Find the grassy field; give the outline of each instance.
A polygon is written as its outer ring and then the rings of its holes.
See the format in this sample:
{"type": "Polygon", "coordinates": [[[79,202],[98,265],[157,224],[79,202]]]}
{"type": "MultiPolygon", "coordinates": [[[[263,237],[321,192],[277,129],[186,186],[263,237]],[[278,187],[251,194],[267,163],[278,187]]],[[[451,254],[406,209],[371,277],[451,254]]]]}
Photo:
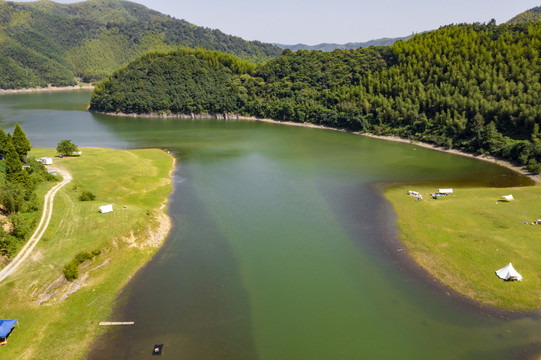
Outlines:
{"type": "MultiPolygon", "coordinates": [[[[97,326],[99,322],[108,320],[116,296],[138,268],[150,259],[160,245],[160,233],[168,230],[168,220],[164,215],[166,209],[158,210],[172,190],[169,172],[172,168],[173,158],[165,152],[158,150],[117,151],[108,149],[84,148],[82,157],[54,158],[54,166],[68,170],[74,178],[55,197],[53,217],[48,229],[34,251],[32,257],[13,274],[0,284],[0,319],[18,318],[20,324],[8,339],[8,345],[0,348],[0,359],[75,359],[84,357],[90,343],[104,330],[97,326]],[[98,248],[103,252],[92,261],[80,264],[79,279],[70,284],[63,279],[62,269],[79,251],[91,251],[98,248]],[[82,191],[90,191],[96,195],[96,201],[82,202],[78,200],[82,191]],[[99,214],[99,205],[114,203],[114,213],[99,214]]],[[[56,151],[52,149],[32,150],[31,157],[54,156],[56,151]]],[[[43,194],[48,190],[44,187],[39,191],[43,194]]],[[[48,189],[55,184],[49,182],[48,189]]]]}
{"type": "Polygon", "coordinates": [[[437,190],[434,187],[408,185],[389,188],[385,196],[391,201],[398,216],[398,224],[402,241],[413,258],[424,268],[442,282],[458,292],[483,303],[507,309],[522,310],[541,309],[541,225],[529,225],[541,217],[541,186],[531,187],[499,189],[491,188],[455,189],[454,194],[434,201],[428,194],[437,190]],[[523,282],[507,282],[500,279],[495,275],[495,271],[507,265],[510,261],[523,278],[523,282]],[[423,200],[418,202],[416,198],[406,195],[407,190],[414,190],[423,194],[423,200]],[[516,200],[511,202],[498,201],[502,195],[512,194],[516,200]]]}

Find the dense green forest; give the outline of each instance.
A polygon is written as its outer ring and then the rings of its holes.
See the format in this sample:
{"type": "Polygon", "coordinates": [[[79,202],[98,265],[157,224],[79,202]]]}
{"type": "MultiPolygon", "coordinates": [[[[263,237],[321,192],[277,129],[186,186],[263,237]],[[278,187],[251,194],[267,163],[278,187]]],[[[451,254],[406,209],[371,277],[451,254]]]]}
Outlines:
{"type": "Polygon", "coordinates": [[[255,41],[248,42],[238,37],[227,35],[218,30],[204,28],[162,14],[135,3],[117,0],[91,0],[68,4],[61,4],[46,0],[20,3],[0,1],[0,89],[35,87],[76,85],[76,81],[91,82],[99,81],[115,69],[150,50],[165,50],[181,46],[198,47],[230,53],[257,62],[265,61],[280,54],[280,49],[275,46],[255,41]]]}
{"type": "Polygon", "coordinates": [[[183,113],[218,114],[227,113],[301,122],[308,122],[385,135],[394,135],[478,153],[491,154],[515,161],[536,171],[541,169],[541,146],[539,128],[541,117],[539,98],[541,91],[541,23],[497,26],[492,20],[489,24],[469,24],[447,26],[397,43],[390,47],[376,47],[354,50],[336,50],[332,52],[284,50],[280,57],[253,68],[229,56],[227,62],[219,61],[220,53],[179,51],[148,55],[117,71],[96,87],[91,99],[91,109],[96,111],[134,113],[183,113]],[[238,63],[234,71],[231,65],[238,63]]]}
{"type": "Polygon", "coordinates": [[[239,110],[236,101],[238,91],[237,76],[241,74],[249,74],[255,72],[256,65],[221,52],[198,49],[181,48],[170,52],[154,52],[146,54],[139,59],[116,71],[113,77],[105,79],[96,85],[92,98],[92,106],[96,109],[108,109],[116,112],[133,113],[139,113],[168,112],[184,114],[197,113],[214,113],[233,112],[239,110]]]}
{"type": "Polygon", "coordinates": [[[28,153],[31,149],[31,144],[20,126],[16,123],[13,134],[7,134],[0,127],[0,176],[0,260],[6,257],[11,257],[28,238],[31,234],[39,217],[40,204],[35,192],[36,186],[43,181],[55,181],[56,177],[48,173],[41,161],[36,161],[27,157],[28,153]]]}

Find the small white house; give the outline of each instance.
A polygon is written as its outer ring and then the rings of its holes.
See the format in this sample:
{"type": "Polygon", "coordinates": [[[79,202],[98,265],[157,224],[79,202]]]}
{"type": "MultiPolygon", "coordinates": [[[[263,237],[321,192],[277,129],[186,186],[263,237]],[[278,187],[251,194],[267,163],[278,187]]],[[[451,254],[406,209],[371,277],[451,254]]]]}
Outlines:
{"type": "Polygon", "coordinates": [[[501,201],[505,201],[509,202],[514,200],[513,196],[512,195],[512,194],[508,195],[505,195],[501,197],[501,201]]]}
{"type": "Polygon", "coordinates": [[[46,157],[39,159],[39,161],[40,161],[45,165],[52,165],[53,163],[53,162],[52,158],[46,157]]]}
{"type": "Polygon", "coordinates": [[[408,191],[407,194],[411,196],[418,197],[419,197],[419,193],[415,191],[408,191]]]}
{"type": "Polygon", "coordinates": [[[438,193],[443,194],[451,194],[453,193],[453,189],[451,188],[447,188],[449,189],[438,189],[438,193]]]}
{"type": "Polygon", "coordinates": [[[106,204],[108,205],[104,205],[100,206],[99,211],[101,214],[106,213],[113,212],[113,204],[106,204]]]}
{"type": "Polygon", "coordinates": [[[541,225],[541,219],[538,219],[536,222],[536,224],[541,225]]]}
{"type": "Polygon", "coordinates": [[[72,155],[78,156],[82,155],[82,152],[80,151],[74,151],[73,150],[72,155]]]}

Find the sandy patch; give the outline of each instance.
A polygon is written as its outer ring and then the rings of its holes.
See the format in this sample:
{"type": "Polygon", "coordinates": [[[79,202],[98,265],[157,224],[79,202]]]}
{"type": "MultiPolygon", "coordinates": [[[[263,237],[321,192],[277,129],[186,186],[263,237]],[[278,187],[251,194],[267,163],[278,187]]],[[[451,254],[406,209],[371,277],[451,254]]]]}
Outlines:
{"type": "Polygon", "coordinates": [[[21,93],[46,92],[61,91],[68,91],[82,89],[86,89],[90,90],[94,89],[94,85],[83,85],[81,86],[74,86],[56,87],[36,88],[13,89],[0,89],[0,95],[14,94],[21,93]]]}

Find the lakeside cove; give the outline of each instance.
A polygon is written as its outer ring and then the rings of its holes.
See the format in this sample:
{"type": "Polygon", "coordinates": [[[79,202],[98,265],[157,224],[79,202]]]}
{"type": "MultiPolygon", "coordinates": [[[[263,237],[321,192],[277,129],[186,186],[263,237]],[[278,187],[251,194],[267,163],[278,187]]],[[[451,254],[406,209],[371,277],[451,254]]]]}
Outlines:
{"type": "MultiPolygon", "coordinates": [[[[485,226],[478,228],[474,225],[486,222],[475,208],[481,202],[485,203],[494,200],[497,205],[500,197],[493,194],[502,192],[503,189],[478,188],[472,189],[460,189],[468,194],[469,210],[449,208],[444,216],[437,216],[438,222],[432,222],[431,211],[412,216],[409,206],[404,206],[404,199],[411,200],[411,197],[404,197],[406,190],[412,187],[419,188],[414,184],[383,187],[386,198],[392,203],[397,214],[401,241],[416,264],[426,271],[443,285],[472,301],[474,307],[496,313],[517,315],[516,311],[532,311],[541,316],[541,295],[536,289],[541,288],[541,281],[534,281],[540,278],[531,273],[534,283],[530,281],[528,287],[522,287],[523,299],[516,302],[511,299],[517,295],[498,286],[488,291],[482,285],[488,273],[485,268],[484,276],[475,280],[478,288],[474,290],[468,279],[472,273],[479,275],[475,267],[466,271],[469,265],[475,264],[469,256],[464,263],[458,262],[454,264],[454,255],[449,254],[445,260],[436,257],[438,253],[433,247],[430,251],[424,244],[433,242],[434,235],[424,230],[423,224],[430,223],[429,227],[439,233],[438,229],[446,229],[447,236],[440,246],[449,247],[448,241],[454,237],[465,238],[464,230],[459,225],[468,220],[473,225],[466,233],[473,237],[481,237],[484,244],[493,234],[488,232],[485,226]],[[445,219],[455,216],[459,217],[455,225],[445,224],[445,219]],[[451,274],[452,269],[462,269],[458,274],[451,274]],[[488,310],[485,306],[494,306],[493,310],[488,310]],[[486,193],[493,198],[482,197],[486,193]],[[456,232],[448,230],[457,228],[456,232]],[[458,216],[463,214],[465,218],[458,216]]],[[[504,167],[529,178],[534,188],[527,187],[522,189],[515,187],[508,190],[520,191],[524,193],[522,201],[513,203],[511,212],[515,224],[523,225],[524,221],[517,220],[516,216],[528,217],[526,213],[535,214],[535,201],[541,197],[541,176],[508,161],[485,155],[478,155],[454,149],[447,149],[435,145],[392,136],[384,136],[353,131],[308,123],[301,123],[229,114],[201,115],[193,114],[150,114],[142,115],[114,113],[102,115],[128,117],[190,119],[247,120],[289,126],[344,132],[376,139],[407,144],[491,163],[504,167]],[[516,207],[526,202],[528,206],[518,211],[516,207]]],[[[507,235],[498,234],[505,244],[500,244],[505,250],[497,249],[501,254],[511,251],[516,234],[511,230],[507,235]]],[[[482,214],[495,222],[509,219],[505,212],[495,215],[486,209],[482,214]]],[[[466,243],[454,243],[464,251],[471,251],[466,243]]],[[[433,187],[427,188],[425,184],[420,184],[424,194],[434,191],[433,187]]],[[[535,262],[528,261],[529,266],[535,272],[535,262]]],[[[520,256],[524,259],[528,252],[528,247],[520,256]]],[[[523,239],[536,237],[534,232],[523,239]]],[[[492,227],[501,228],[501,225],[492,223],[492,227]]],[[[480,252],[476,255],[482,259],[484,253],[480,252]]],[[[540,230],[535,227],[533,231],[540,230]]]]}
{"type": "MultiPolygon", "coordinates": [[[[135,118],[115,117],[85,112],[82,104],[88,101],[88,91],[18,94],[0,96],[0,106],[9,121],[17,116],[26,120],[23,124],[35,147],[52,147],[62,138],[71,138],[75,144],[125,149],[158,147],[169,150],[180,163],[175,172],[168,212],[173,224],[167,240],[155,254],[123,287],[109,318],[94,316],[95,322],[86,325],[97,328],[99,321],[132,321],[136,324],[104,332],[90,347],[89,359],[116,358],[140,358],[148,356],[153,344],[164,344],[164,354],[182,354],[187,359],[266,359],[331,358],[339,354],[355,358],[443,358],[502,359],[527,357],[539,351],[539,317],[525,312],[502,313],[465,305],[454,295],[395,259],[396,254],[404,255],[396,226],[397,215],[380,190],[394,183],[422,183],[457,189],[475,187],[521,187],[532,183],[530,179],[493,164],[400,143],[387,142],[338,131],[329,132],[295,126],[277,126],[272,123],[239,120],[135,118]],[[288,346],[276,347],[277,342],[288,346]]],[[[64,301],[79,299],[83,287],[64,301]]],[[[60,342],[49,326],[51,343],[60,342]]],[[[63,331],[68,331],[70,324],[57,320],[63,331]]],[[[143,163],[130,173],[149,170],[143,163]]],[[[421,209],[429,204],[406,203],[421,209]]],[[[95,271],[109,272],[109,264],[95,271]]],[[[525,269],[512,261],[523,276],[525,269]]],[[[170,168],[170,157],[162,167],[170,168]]],[[[523,281],[531,281],[530,272],[523,281]]],[[[25,330],[35,327],[27,323],[25,330]]],[[[92,312],[96,302],[89,304],[92,312]]],[[[517,196],[518,206],[523,196],[517,196]]]]}

